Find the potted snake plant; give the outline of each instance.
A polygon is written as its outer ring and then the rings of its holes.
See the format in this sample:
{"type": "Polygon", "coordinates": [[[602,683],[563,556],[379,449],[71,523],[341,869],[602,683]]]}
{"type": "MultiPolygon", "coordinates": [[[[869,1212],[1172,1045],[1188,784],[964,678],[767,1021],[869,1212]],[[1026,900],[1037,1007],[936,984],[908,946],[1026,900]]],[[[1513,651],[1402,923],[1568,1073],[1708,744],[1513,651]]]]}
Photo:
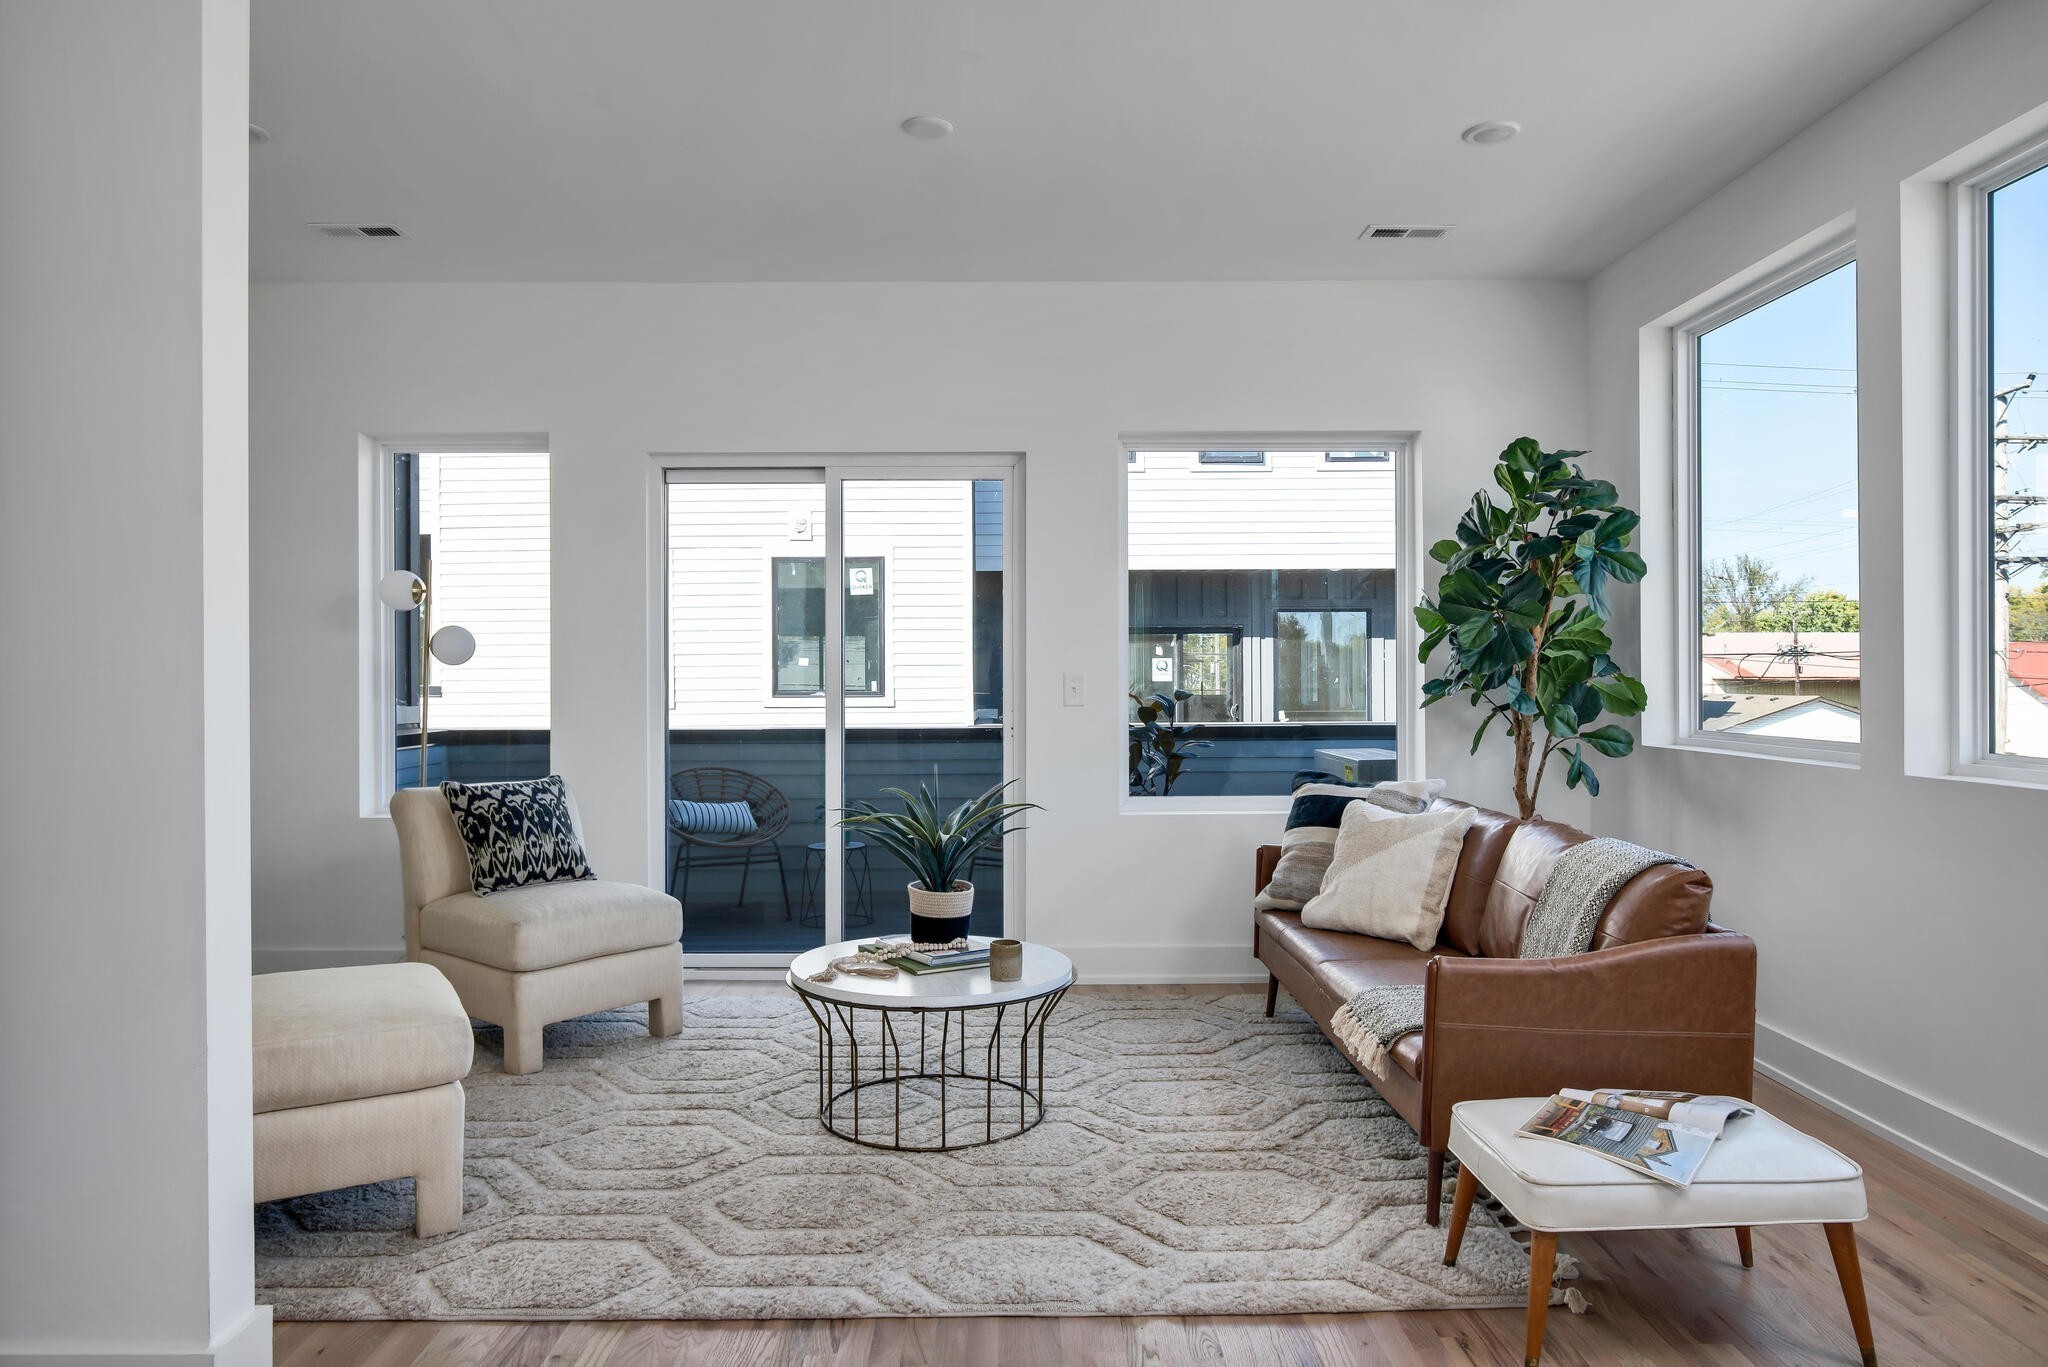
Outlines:
{"type": "Polygon", "coordinates": [[[1039,804],[1002,800],[1008,784],[1002,782],[944,813],[934,790],[921,783],[915,795],[898,787],[883,790],[900,801],[902,810],[884,808],[866,800],[852,801],[840,815],[840,826],[853,829],[897,858],[914,876],[908,887],[911,939],[919,944],[944,944],[966,935],[975,889],[963,876],[978,856],[997,844],[1012,830],[1023,829],[1008,824],[1014,814],[1039,804]]]}

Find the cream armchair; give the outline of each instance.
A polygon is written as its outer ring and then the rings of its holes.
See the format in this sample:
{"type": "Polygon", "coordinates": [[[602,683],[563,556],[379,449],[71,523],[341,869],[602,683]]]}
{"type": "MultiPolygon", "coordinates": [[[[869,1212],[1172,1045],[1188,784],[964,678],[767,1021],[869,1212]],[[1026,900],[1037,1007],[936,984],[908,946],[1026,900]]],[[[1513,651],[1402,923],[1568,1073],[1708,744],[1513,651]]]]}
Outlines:
{"type": "Polygon", "coordinates": [[[543,1024],[645,1000],[652,1036],[673,1036],[681,1025],[681,905],[670,896],[636,884],[589,880],[536,884],[478,896],[472,889],[467,853],[446,800],[437,788],[415,788],[394,793],[390,812],[398,835],[403,878],[407,958],[437,967],[454,987],[467,1014],[503,1028],[506,1073],[523,1074],[541,1070],[543,1024]]]}

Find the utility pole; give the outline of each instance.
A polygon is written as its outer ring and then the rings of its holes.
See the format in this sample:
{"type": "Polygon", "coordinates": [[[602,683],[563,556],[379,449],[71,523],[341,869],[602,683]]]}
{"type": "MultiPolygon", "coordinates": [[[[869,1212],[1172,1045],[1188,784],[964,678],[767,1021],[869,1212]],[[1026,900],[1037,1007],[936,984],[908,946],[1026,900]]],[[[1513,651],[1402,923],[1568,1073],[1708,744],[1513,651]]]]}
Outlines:
{"type": "Polygon", "coordinates": [[[2014,434],[2010,431],[2010,409],[2016,398],[2032,389],[2038,374],[2029,372],[2022,382],[1994,394],[1995,411],[1992,438],[1993,560],[1994,564],[1992,641],[1998,667],[1993,694],[1993,750],[2003,749],[2007,732],[2007,695],[2009,686],[2010,590],[2014,577],[2024,570],[2048,565],[2048,555],[2020,553],[2023,540],[2040,529],[2040,524],[2021,521],[2025,510],[2048,503],[2048,495],[2010,493],[2011,463],[2022,454],[2048,445],[2048,435],[2014,434]]]}

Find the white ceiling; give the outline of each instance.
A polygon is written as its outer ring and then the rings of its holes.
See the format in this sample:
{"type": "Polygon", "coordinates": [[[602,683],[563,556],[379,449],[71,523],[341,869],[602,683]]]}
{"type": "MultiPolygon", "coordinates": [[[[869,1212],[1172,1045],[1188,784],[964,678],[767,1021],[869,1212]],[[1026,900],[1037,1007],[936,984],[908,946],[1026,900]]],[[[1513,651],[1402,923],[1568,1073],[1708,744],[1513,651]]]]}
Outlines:
{"type": "Polygon", "coordinates": [[[1590,275],[1979,5],[1975,0],[854,0],[255,0],[253,116],[275,139],[252,149],[253,273],[258,280],[1147,280],[1590,275]],[[1354,240],[1367,222],[1454,223],[1447,240],[1374,244],[1354,240]],[[314,221],[396,223],[402,241],[332,240],[305,226],[314,221]],[[1519,119],[1523,137],[1494,149],[1461,144],[1459,130],[1486,119],[1519,119]],[[902,118],[927,112],[955,121],[952,138],[920,142],[896,130],[902,118]]]}

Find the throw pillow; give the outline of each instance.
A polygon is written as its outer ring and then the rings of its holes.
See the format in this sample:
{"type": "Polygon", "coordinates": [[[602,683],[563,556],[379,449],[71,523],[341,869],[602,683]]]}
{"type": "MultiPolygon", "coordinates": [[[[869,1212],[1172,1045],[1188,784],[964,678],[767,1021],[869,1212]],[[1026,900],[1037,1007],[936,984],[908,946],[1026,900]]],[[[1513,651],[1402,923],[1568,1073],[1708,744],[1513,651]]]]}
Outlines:
{"type": "Polygon", "coordinates": [[[1361,802],[1345,811],[1323,887],[1302,909],[1302,924],[1406,942],[1424,952],[1435,945],[1441,928],[1452,879],[1465,834],[1476,814],[1470,807],[1406,815],[1373,813],[1361,802]]]}
{"type": "Polygon", "coordinates": [[[440,787],[468,853],[473,890],[480,896],[535,883],[595,878],[569,807],[566,786],[558,775],[544,779],[482,784],[442,783],[440,787]]]}
{"type": "Polygon", "coordinates": [[[1299,911],[1322,887],[1344,810],[1353,802],[1364,802],[1394,813],[1420,812],[1445,785],[1441,779],[1362,785],[1344,783],[1315,770],[1297,774],[1294,795],[1282,841],[1282,854],[1266,887],[1255,897],[1254,909],[1299,911]]]}
{"type": "Polygon", "coordinates": [[[751,834],[758,829],[752,808],[745,801],[713,802],[672,799],[668,804],[671,822],[680,830],[705,836],[733,836],[751,834]]]}

